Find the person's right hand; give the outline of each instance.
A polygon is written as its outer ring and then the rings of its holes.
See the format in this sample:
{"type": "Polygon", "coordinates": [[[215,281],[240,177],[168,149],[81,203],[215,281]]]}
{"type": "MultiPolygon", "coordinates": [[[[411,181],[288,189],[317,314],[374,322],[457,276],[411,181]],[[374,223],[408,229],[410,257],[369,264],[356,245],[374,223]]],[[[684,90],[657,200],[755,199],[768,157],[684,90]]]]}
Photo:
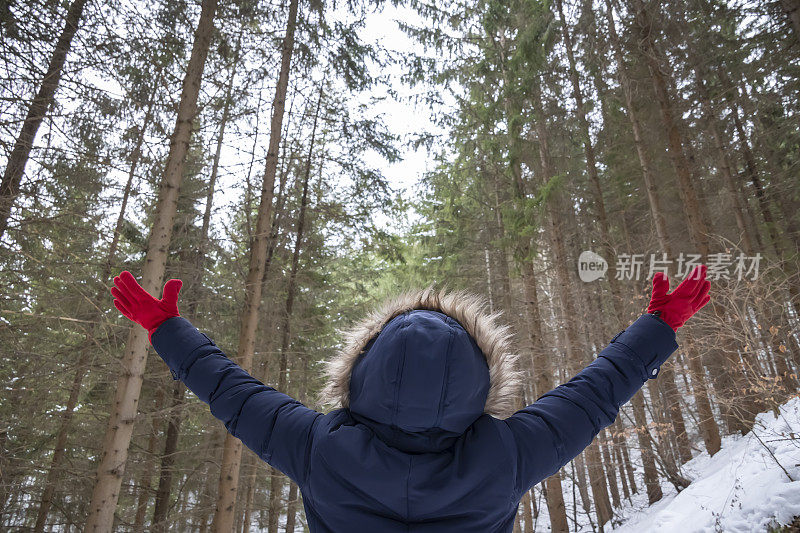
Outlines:
{"type": "Polygon", "coordinates": [[[692,316],[711,300],[709,294],[710,282],[706,280],[707,267],[703,264],[694,268],[687,278],[683,280],[675,290],[668,294],[669,282],[665,274],[660,272],[655,274],[653,281],[652,297],[647,312],[658,316],[676,331],[692,316]]]}
{"type": "Polygon", "coordinates": [[[150,337],[163,322],[172,317],[180,316],[177,307],[177,298],[182,286],[182,281],[178,279],[170,279],[164,286],[162,299],[157,299],[140,286],[130,272],[124,270],[120,275],[114,278],[115,287],[111,287],[111,292],[115,299],[113,304],[123,315],[147,329],[150,337]]]}

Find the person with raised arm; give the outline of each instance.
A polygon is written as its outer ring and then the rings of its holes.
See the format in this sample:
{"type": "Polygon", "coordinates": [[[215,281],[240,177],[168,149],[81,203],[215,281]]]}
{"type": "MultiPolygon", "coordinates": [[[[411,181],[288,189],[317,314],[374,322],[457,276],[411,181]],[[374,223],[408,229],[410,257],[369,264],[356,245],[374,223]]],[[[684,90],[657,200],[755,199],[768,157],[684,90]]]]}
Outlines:
{"type": "Polygon", "coordinates": [[[671,293],[666,275],[655,274],[648,311],[612,339],[595,360],[569,381],[544,394],[532,404],[514,412],[520,377],[510,345],[510,329],[500,325],[479,297],[460,292],[438,292],[430,289],[402,295],[388,302],[351,330],[340,353],[328,363],[324,399],[339,406],[325,415],[256,380],[225,355],[212,340],[179,314],[177,303],[182,281],[169,279],[159,300],[145,291],[127,270],[114,279],[114,305],[127,317],[148,330],[152,344],[174,375],[201,399],[230,432],[263,459],[298,483],[311,532],[511,532],[520,499],[533,485],[551,475],[587,447],[598,432],[613,422],[621,408],[677,349],[676,331],[710,300],[705,266],[699,266],[671,293]]]}

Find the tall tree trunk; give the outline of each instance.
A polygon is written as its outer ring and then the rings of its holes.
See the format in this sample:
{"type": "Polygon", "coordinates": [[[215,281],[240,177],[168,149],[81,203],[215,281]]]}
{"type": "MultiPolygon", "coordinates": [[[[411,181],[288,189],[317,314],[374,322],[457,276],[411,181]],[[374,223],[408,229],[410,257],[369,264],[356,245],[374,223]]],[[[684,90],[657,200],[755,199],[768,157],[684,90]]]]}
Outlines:
{"type": "Polygon", "coordinates": [[[296,523],[297,507],[299,500],[299,494],[298,487],[295,482],[290,481],[290,488],[287,505],[287,518],[285,531],[288,533],[294,533],[296,523]]]}
{"type": "Polygon", "coordinates": [[[676,362],[674,358],[665,362],[661,368],[661,373],[658,385],[652,380],[648,380],[656,389],[660,384],[663,388],[663,401],[667,416],[669,417],[670,425],[669,432],[674,439],[676,444],[676,452],[681,462],[686,462],[692,459],[691,448],[680,402],[681,396],[677,388],[675,370],[676,362]]]}
{"type": "Polygon", "coordinates": [[[524,533],[534,533],[532,507],[531,503],[532,499],[532,491],[528,491],[523,496],[521,501],[522,509],[523,527],[521,528],[524,533]]]}
{"type": "MultiPolygon", "coordinates": [[[[215,483],[211,474],[215,456],[212,454],[206,462],[206,466],[203,471],[204,475],[204,480],[198,500],[198,505],[200,509],[197,522],[198,526],[198,533],[207,533],[209,528],[209,520],[215,501],[212,494],[215,483]]],[[[220,441],[223,439],[223,428],[219,426],[214,426],[211,430],[211,434],[209,438],[209,451],[219,448],[220,441]]]]}
{"type": "Polygon", "coordinates": [[[689,231],[693,242],[703,256],[707,256],[709,252],[708,230],[693,181],[692,173],[685,153],[683,141],[669,93],[667,80],[660,63],[661,56],[657,50],[652,36],[653,26],[648,11],[641,0],[633,0],[640,37],[639,46],[648,66],[669,145],[668,154],[678,180],[680,194],[689,231]]]}
{"type": "MultiPolygon", "coordinates": [[[[285,104],[293,49],[298,7],[298,0],[292,0],[290,4],[285,36],[282,43],[281,66],[274,101],[269,144],[263,179],[261,198],[250,257],[248,274],[246,284],[245,302],[242,314],[238,348],[237,352],[239,365],[248,371],[252,365],[263,283],[263,274],[265,269],[271,222],[271,212],[285,104]]],[[[234,522],[242,449],[241,441],[228,434],[225,440],[220,476],[217,505],[212,530],[216,533],[229,533],[232,529],[234,522]]]]}
{"type": "MultiPolygon", "coordinates": [[[[640,33],[640,45],[648,65],[659,106],[669,145],[668,153],[673,167],[678,178],[679,190],[692,242],[703,256],[707,257],[710,251],[709,236],[709,229],[703,216],[705,209],[701,205],[694,186],[694,177],[684,149],[684,144],[668,89],[669,84],[665,74],[661,69],[660,61],[661,55],[657,49],[652,37],[653,25],[647,9],[641,0],[634,0],[640,33]]],[[[726,425],[730,431],[744,431],[746,427],[744,423],[745,418],[734,398],[730,397],[731,392],[744,385],[744,378],[739,364],[737,347],[727,338],[723,338],[721,343],[713,349],[709,359],[717,385],[716,392],[723,399],[721,405],[726,425]]],[[[717,318],[724,319],[724,311],[713,301],[710,306],[717,318]]]]}
{"type": "Polygon", "coordinates": [[[622,497],[629,500],[631,495],[631,491],[629,488],[626,474],[626,470],[621,450],[617,442],[617,437],[614,435],[616,431],[616,427],[610,431],[614,445],[611,449],[612,455],[612,459],[617,469],[622,486],[622,497]]]}
{"type": "MultiPolygon", "coordinates": [[[[728,102],[734,124],[739,140],[741,152],[745,162],[746,173],[753,187],[761,214],[764,220],[772,246],[777,256],[782,256],[786,250],[778,231],[778,226],[773,216],[770,204],[766,195],[759,171],[742,122],[738,105],[734,99],[729,97],[728,102]]],[[[723,79],[729,80],[726,73],[723,79]]]]}
{"type": "MultiPolygon", "coordinates": [[[[798,207],[796,190],[790,178],[794,177],[792,171],[792,162],[788,159],[786,154],[778,152],[776,149],[784,139],[776,138],[775,133],[781,130],[774,117],[769,114],[759,112],[752,104],[752,97],[747,99],[747,92],[743,86],[737,89],[733,94],[725,93],[728,99],[737,101],[741,104],[744,115],[751,116],[756,126],[754,134],[764,154],[763,160],[768,168],[768,174],[771,185],[772,193],[769,198],[777,205],[783,217],[783,225],[787,236],[796,250],[800,247],[800,226],[798,226],[798,207]],[[787,183],[786,177],[790,177],[787,183]]],[[[728,80],[729,76],[725,73],[721,77],[728,80]]]]}
{"type": "Polygon", "coordinates": [[[721,449],[721,439],[718,426],[714,418],[708,391],[708,387],[701,357],[691,337],[687,336],[684,341],[687,345],[686,351],[687,361],[692,381],[692,387],[698,413],[700,433],[709,455],[713,455],[721,449]]]}
{"type": "Polygon", "coordinates": [[[282,473],[273,467],[269,467],[270,476],[270,483],[268,521],[268,525],[267,529],[268,533],[278,533],[279,519],[282,507],[281,503],[284,483],[282,473]]]}
{"type": "Polygon", "coordinates": [[[152,531],[166,531],[168,525],[166,521],[170,497],[173,471],[178,445],[179,434],[182,415],[179,409],[183,402],[184,392],[184,385],[176,380],[171,387],[171,404],[166,433],[163,453],[161,455],[159,481],[157,489],[151,528],[152,531]]]}
{"type": "Polygon", "coordinates": [[[586,166],[600,229],[600,235],[605,256],[609,258],[609,282],[614,300],[614,308],[618,310],[621,300],[621,293],[616,274],[615,261],[611,260],[615,255],[611,240],[608,220],[602,188],[599,177],[594,146],[591,139],[590,128],[586,115],[583,92],[580,86],[579,76],[573,49],[572,40],[564,13],[562,0],[555,0],[561,22],[562,34],[567,55],[573,96],[575,103],[585,157],[586,166]]]}
{"type": "MultiPolygon", "coordinates": [[[[619,39],[614,24],[613,12],[610,2],[606,0],[606,14],[608,22],[611,45],[617,65],[617,77],[622,88],[634,138],[634,143],[641,168],[651,216],[662,251],[670,255],[670,248],[668,243],[666,219],[661,208],[658,190],[650,162],[650,157],[643,139],[641,125],[633,104],[633,95],[622,55],[619,39]]],[[[615,452],[624,460],[620,460],[620,473],[625,491],[628,492],[624,476],[627,471],[632,493],[637,491],[626,443],[622,436],[623,432],[621,420],[615,421],[615,447],[622,447],[615,452]]],[[[654,462],[646,459],[644,468],[645,481],[651,497],[660,499],[660,490],[653,489],[658,485],[658,477],[654,462]]],[[[637,434],[644,459],[652,458],[652,450],[645,452],[645,448],[651,447],[647,427],[638,427],[637,434]],[[647,433],[649,438],[640,438],[647,433]]],[[[679,411],[671,414],[680,433],[686,437],[685,423],[679,411]]],[[[674,373],[669,362],[662,369],[662,380],[674,382],[674,373]]],[[[644,414],[644,399],[641,392],[637,392],[633,402],[640,405],[640,413],[644,414]]],[[[622,323],[624,312],[617,303],[620,298],[615,298],[615,311],[622,323]]],[[[688,450],[688,438],[684,438],[684,450],[688,450]]],[[[575,75],[573,75],[573,88],[575,85],[575,75]]],[[[596,197],[598,187],[594,187],[596,197]]],[[[673,391],[672,397],[677,396],[673,391]]]]}
{"type": "MultiPolygon", "coordinates": [[[[772,214],[770,203],[765,192],[757,166],[740,116],[738,104],[728,95],[729,106],[739,140],[741,151],[745,161],[746,173],[754,189],[758,205],[766,226],[770,242],[776,255],[784,259],[792,254],[792,250],[783,242],[778,231],[777,223],[772,214]]],[[[788,288],[790,295],[790,302],[796,314],[800,317],[800,290],[795,283],[789,283],[788,288]]],[[[721,73],[724,82],[727,78],[727,74],[721,73]]]]}
{"type": "MultiPolygon", "coordinates": [[[[184,297],[188,296],[189,306],[187,314],[193,316],[198,304],[198,292],[203,280],[203,275],[207,261],[206,254],[209,243],[209,235],[213,201],[225,131],[230,115],[231,101],[243,30],[238,33],[237,42],[229,72],[213,161],[207,189],[205,206],[203,214],[200,238],[195,256],[193,268],[194,272],[184,297]]],[[[153,515],[152,524],[153,531],[165,531],[168,526],[166,522],[172,485],[173,467],[177,450],[183,413],[181,409],[184,399],[185,386],[176,380],[173,384],[170,412],[164,448],[161,458],[159,481],[153,515]]]]}
{"type": "MultiPolygon", "coordinates": [[[[605,0],[609,34],[617,66],[617,75],[619,83],[623,90],[628,115],[631,125],[635,146],[641,169],[652,217],[658,238],[662,246],[669,241],[667,234],[666,220],[661,209],[657,186],[652,169],[651,162],[643,136],[641,123],[635,109],[632,86],[623,57],[619,36],[616,31],[612,5],[610,0],[605,0]]],[[[668,253],[668,249],[662,251],[668,253]]]]}
{"type": "MultiPolygon", "coordinates": [[[[594,521],[592,519],[592,499],[590,495],[586,481],[586,466],[584,460],[583,454],[580,454],[573,459],[574,471],[573,484],[577,486],[581,501],[581,507],[589,520],[593,531],[595,531],[594,521]]],[[[577,513],[573,512],[573,516],[577,513]]]]}
{"type": "MultiPolygon", "coordinates": [[[[536,379],[534,384],[536,398],[553,388],[552,374],[547,369],[550,364],[549,357],[540,350],[542,335],[542,327],[535,276],[531,255],[531,243],[528,237],[522,237],[521,242],[517,243],[518,253],[520,258],[525,300],[525,315],[529,339],[531,344],[533,368],[540,369],[535,372],[536,379]]],[[[509,164],[512,173],[513,185],[517,201],[525,201],[527,196],[521,173],[520,151],[517,144],[521,136],[519,125],[514,119],[514,113],[520,111],[512,108],[511,96],[507,94],[504,98],[504,106],[508,128],[507,139],[509,150],[509,164]]],[[[560,471],[543,481],[543,488],[550,516],[552,532],[567,532],[568,528],[560,471]]],[[[500,203],[501,195],[505,195],[505,189],[500,187],[495,180],[496,203],[500,203]]],[[[503,65],[504,84],[508,85],[507,74],[503,65]]],[[[503,228],[502,217],[498,217],[498,227],[503,228]]],[[[507,53],[502,47],[506,44],[501,42],[501,55],[507,53]]],[[[507,293],[510,301],[510,290],[507,293]]]]}
{"type": "MultiPolygon", "coordinates": [[[[602,243],[606,257],[613,258],[614,254],[609,233],[609,226],[602,189],[598,173],[594,146],[591,139],[589,123],[586,117],[584,100],[573,50],[573,45],[564,14],[562,0],[556,0],[556,4],[561,21],[562,32],[568,60],[571,81],[578,120],[580,125],[587,170],[599,222],[602,243]]],[[[691,452],[684,419],[678,404],[678,392],[674,382],[675,378],[671,363],[667,363],[662,370],[662,377],[670,407],[668,411],[679,446],[680,455],[683,461],[691,460],[691,452]]],[[[615,262],[611,259],[609,269],[609,280],[614,301],[614,306],[619,316],[619,303],[622,299],[618,281],[616,277],[615,262]]]]}
{"type": "Polygon", "coordinates": [[[501,301],[501,306],[505,313],[511,313],[513,309],[511,296],[510,273],[510,269],[508,257],[508,251],[503,241],[505,234],[505,229],[501,210],[506,198],[505,190],[497,186],[497,177],[490,178],[488,172],[482,172],[485,178],[487,183],[493,183],[493,190],[487,192],[493,203],[493,213],[495,217],[494,224],[488,223],[490,235],[494,241],[500,241],[500,244],[495,246],[494,253],[497,265],[497,277],[499,277],[499,281],[501,301]]]}
{"type": "MultiPolygon", "coordinates": [[[[142,275],[142,287],[152,294],[159,294],[164,274],[181,181],[194,119],[197,113],[197,102],[204,67],[214,28],[214,18],[217,7],[217,0],[203,0],[200,17],[194,36],[194,44],[184,80],[176,123],[162,180],[142,275]]],[[[91,500],[86,526],[86,530],[93,533],[111,531],[122,478],[133,429],[147,356],[148,338],[147,331],[139,327],[133,327],[130,331],[121,363],[125,371],[118,381],[114,401],[103,446],[103,451],[91,500]]]]}
{"type": "Polygon", "coordinates": [[[650,408],[649,415],[654,424],[654,432],[658,443],[656,451],[656,455],[662,463],[668,463],[672,470],[677,470],[677,461],[668,419],[666,415],[669,408],[660,388],[655,380],[648,380],[646,384],[649,393],[649,397],[646,406],[650,408]]]}
{"type": "Polygon", "coordinates": [[[74,36],[78,28],[87,0],[74,0],[67,11],[65,23],[49,62],[47,70],[37,93],[30,104],[19,135],[9,156],[0,186],[0,239],[6,230],[13,205],[19,193],[19,189],[38,129],[52,104],[74,36]]]}
{"type": "MultiPolygon", "coordinates": [[[[728,155],[728,141],[723,138],[724,132],[720,127],[710,94],[705,82],[708,74],[702,61],[692,53],[691,57],[694,67],[698,95],[705,114],[708,128],[712,138],[720,172],[734,212],[742,242],[742,249],[746,255],[751,256],[755,255],[756,245],[750,233],[755,231],[748,222],[748,214],[744,204],[741,199],[740,189],[733,175],[732,167],[728,155]]],[[[764,409],[758,393],[754,393],[751,387],[747,387],[741,392],[740,400],[748,414],[748,418],[754,418],[757,413],[764,409]]],[[[777,319],[771,311],[768,315],[763,313],[758,316],[761,322],[769,324],[780,323],[781,319],[777,319]]],[[[733,330],[740,331],[745,329],[737,314],[730,315],[734,320],[733,330]]],[[[757,372],[756,365],[750,364],[750,371],[751,380],[758,381],[761,372],[757,372]]],[[[743,353],[745,358],[749,358],[750,351],[746,349],[743,353]]]]}

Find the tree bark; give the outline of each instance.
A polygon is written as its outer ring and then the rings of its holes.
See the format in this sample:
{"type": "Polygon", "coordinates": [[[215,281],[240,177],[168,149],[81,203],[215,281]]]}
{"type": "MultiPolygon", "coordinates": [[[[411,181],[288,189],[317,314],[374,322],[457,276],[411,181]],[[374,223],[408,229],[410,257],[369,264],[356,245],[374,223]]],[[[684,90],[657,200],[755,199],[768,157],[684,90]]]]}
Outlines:
{"type": "MultiPolygon", "coordinates": [[[[643,136],[641,124],[635,108],[631,82],[624,61],[619,36],[616,31],[612,5],[610,0],[605,0],[609,34],[617,66],[617,75],[619,83],[623,90],[628,116],[630,121],[636,150],[641,168],[651,214],[658,238],[663,247],[664,243],[668,243],[666,220],[661,209],[657,186],[652,170],[651,162],[643,136]]],[[[668,249],[663,251],[668,253],[668,249]]]]}
{"type": "Polygon", "coordinates": [[[692,380],[692,387],[698,413],[700,433],[707,451],[712,456],[721,449],[721,441],[719,429],[713,414],[708,392],[708,386],[705,377],[705,372],[701,357],[690,337],[685,340],[687,347],[687,360],[692,380]]]}
{"type": "Polygon", "coordinates": [[[242,526],[241,533],[248,533],[252,519],[253,501],[255,493],[255,488],[257,480],[258,468],[258,464],[249,464],[250,472],[246,480],[247,491],[244,506],[244,511],[242,521],[242,526]]]}
{"type": "Polygon", "coordinates": [[[532,533],[534,532],[532,508],[531,504],[532,500],[532,491],[528,491],[523,496],[521,501],[522,511],[523,525],[522,529],[523,533],[532,533]]]}
{"type": "MultiPolygon", "coordinates": [[[[207,533],[209,528],[209,517],[213,508],[215,499],[212,494],[213,488],[216,484],[212,475],[212,465],[216,463],[216,454],[206,459],[206,467],[203,470],[204,480],[200,494],[198,498],[198,505],[200,509],[197,522],[198,528],[198,533],[207,533]]],[[[209,445],[209,450],[214,450],[219,448],[220,442],[223,438],[224,427],[215,426],[210,430],[209,445]]]]}
{"type": "Polygon", "coordinates": [[[740,115],[738,106],[733,100],[729,100],[729,104],[734,124],[739,140],[741,152],[745,162],[746,173],[753,187],[761,214],[764,220],[771,243],[777,256],[781,257],[786,250],[779,235],[777,224],[773,216],[755,160],[755,157],[751,149],[740,115]]]}
{"type": "Polygon", "coordinates": [[[297,506],[299,499],[298,487],[295,482],[290,481],[290,488],[287,505],[287,518],[285,531],[288,533],[294,533],[295,526],[296,522],[297,506]]]}
{"type": "Polygon", "coordinates": [[[161,456],[159,481],[157,489],[152,521],[151,531],[166,531],[168,526],[166,522],[169,505],[175,456],[178,450],[179,431],[182,418],[179,408],[183,402],[184,385],[176,380],[172,385],[172,398],[165,439],[164,450],[161,456]]]}
{"type": "Polygon", "coordinates": [[[30,104],[19,135],[9,156],[0,186],[0,239],[7,228],[12,207],[19,193],[19,189],[38,129],[52,104],[63,72],[63,68],[87,1],[83,0],[74,0],[67,11],[65,23],[49,62],[47,70],[37,93],[30,104]]]}
{"type": "MultiPolygon", "coordinates": [[[[217,0],[203,0],[200,17],[194,36],[194,44],[184,80],[176,121],[159,193],[152,230],[148,243],[141,284],[150,294],[159,294],[164,273],[180,187],[194,119],[197,113],[197,101],[205,62],[214,28],[214,18],[217,7],[217,0]]],[[[122,360],[123,374],[118,380],[112,411],[104,441],[102,455],[92,496],[85,530],[93,533],[111,531],[122,478],[133,429],[147,356],[148,334],[143,328],[135,327],[130,330],[122,360]]]]}
{"type": "MultiPolygon", "coordinates": [[[[206,253],[209,243],[210,222],[212,211],[213,201],[225,131],[230,115],[231,101],[243,30],[239,33],[227,81],[222,112],[210,177],[207,185],[206,200],[202,220],[201,232],[193,267],[195,271],[184,295],[185,299],[188,295],[189,306],[187,314],[192,317],[196,308],[199,288],[202,284],[204,270],[207,262],[206,253]]],[[[164,449],[161,458],[159,481],[153,515],[152,524],[153,531],[165,531],[168,527],[166,521],[169,508],[169,499],[172,488],[173,465],[178,448],[180,429],[183,416],[180,408],[184,400],[185,387],[176,380],[173,384],[173,391],[164,449]]]]}
{"type": "MultiPolygon", "coordinates": [[[[738,104],[728,95],[728,101],[741,149],[745,162],[746,173],[754,189],[758,205],[766,226],[770,242],[776,255],[780,258],[790,256],[792,252],[781,239],[776,222],[772,215],[769,202],[749,142],[740,117],[738,104]]],[[[790,296],[790,302],[796,314],[800,317],[800,290],[795,283],[788,283],[788,289],[790,296]]],[[[727,74],[720,71],[723,81],[729,81],[727,74]]]]}
{"type": "MultiPolygon", "coordinates": [[[[503,312],[510,313],[513,309],[511,296],[510,271],[506,245],[502,244],[496,247],[494,254],[496,256],[498,276],[500,279],[500,289],[503,312]]],[[[502,214],[502,206],[506,198],[505,190],[498,186],[498,177],[493,175],[494,190],[487,192],[493,200],[493,210],[495,218],[494,223],[488,223],[490,233],[494,240],[502,241],[505,234],[505,229],[502,214]]],[[[484,172],[488,183],[489,180],[488,173],[484,172]]]]}
{"type": "MultiPolygon", "coordinates": [[[[282,43],[281,66],[274,100],[270,136],[255,233],[251,250],[246,286],[245,301],[242,315],[237,356],[239,365],[247,371],[252,366],[263,284],[263,275],[265,268],[271,221],[272,203],[286,98],[293,50],[298,7],[298,0],[292,0],[290,4],[285,36],[282,43]]],[[[242,442],[228,434],[224,445],[216,509],[212,530],[216,533],[229,533],[233,527],[242,451],[242,442]]]]}
{"type": "MultiPolygon", "coordinates": [[[[542,335],[542,325],[537,292],[535,271],[530,257],[531,243],[529,237],[523,237],[517,246],[520,259],[525,301],[525,318],[532,351],[532,366],[536,369],[534,385],[536,398],[553,388],[552,374],[549,368],[550,364],[549,357],[540,350],[542,335]]],[[[568,526],[561,482],[561,475],[558,471],[543,482],[543,488],[550,516],[551,530],[558,533],[567,532],[568,526]]],[[[521,174],[521,166],[517,144],[520,137],[519,126],[515,126],[509,95],[504,96],[504,107],[508,128],[507,139],[510,155],[510,165],[513,176],[513,188],[517,201],[523,201],[527,198],[521,174]]],[[[501,197],[505,194],[505,190],[495,180],[495,200],[499,205],[501,197]]],[[[508,85],[507,74],[503,63],[503,81],[508,85]]],[[[501,212],[499,212],[498,227],[503,228],[501,212]]],[[[510,303],[510,289],[507,293],[510,303]]],[[[501,50],[501,55],[505,54],[506,50],[501,50]]]]}
{"type": "Polygon", "coordinates": [[[668,154],[678,180],[680,194],[689,231],[693,242],[704,257],[709,253],[708,235],[709,231],[703,216],[687,158],[684,149],[682,136],[679,130],[668,89],[668,84],[660,64],[660,55],[656,49],[652,35],[653,27],[648,11],[641,0],[633,0],[640,37],[639,44],[642,54],[646,60],[657,99],[669,145],[668,154]]]}

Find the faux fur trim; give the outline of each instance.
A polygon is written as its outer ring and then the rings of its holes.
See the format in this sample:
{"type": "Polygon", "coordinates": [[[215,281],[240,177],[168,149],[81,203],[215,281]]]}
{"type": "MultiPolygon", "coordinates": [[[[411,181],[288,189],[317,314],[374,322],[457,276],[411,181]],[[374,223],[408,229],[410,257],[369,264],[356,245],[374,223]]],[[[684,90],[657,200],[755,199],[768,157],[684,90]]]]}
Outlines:
{"type": "Polygon", "coordinates": [[[517,355],[511,348],[512,333],[509,327],[499,323],[500,313],[489,313],[484,298],[462,291],[455,292],[439,291],[429,288],[424,290],[406,292],[386,302],[367,317],[344,334],[344,346],[336,356],[326,363],[327,382],[320,394],[321,404],[337,407],[348,407],[350,378],[353,367],[369,342],[379,334],[384,325],[399,315],[412,310],[429,310],[441,312],[457,321],[475,341],[486,358],[489,369],[490,385],[484,413],[503,419],[516,411],[522,375],[517,369],[517,355]]]}

